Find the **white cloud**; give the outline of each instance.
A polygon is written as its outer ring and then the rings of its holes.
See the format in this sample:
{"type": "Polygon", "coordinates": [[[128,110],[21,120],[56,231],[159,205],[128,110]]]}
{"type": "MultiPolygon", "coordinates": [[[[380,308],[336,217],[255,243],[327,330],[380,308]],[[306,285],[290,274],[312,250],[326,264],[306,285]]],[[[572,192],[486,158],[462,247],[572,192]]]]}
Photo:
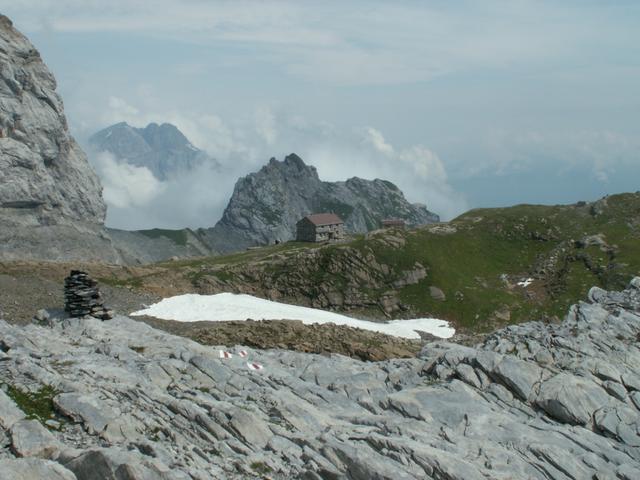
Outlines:
{"type": "Polygon", "coordinates": [[[154,176],[148,168],[135,166],[120,162],[110,153],[103,152],[95,156],[94,164],[103,184],[103,195],[107,204],[119,208],[127,208],[138,209],[148,207],[157,197],[163,193],[164,185],[158,180],[154,176]]]}
{"type": "Polygon", "coordinates": [[[421,179],[435,183],[447,183],[447,176],[444,165],[435,153],[422,145],[418,145],[401,150],[397,157],[403,163],[410,165],[415,175],[421,179]]]}
{"type": "Polygon", "coordinates": [[[108,101],[108,105],[110,110],[116,118],[121,118],[128,119],[137,117],[140,113],[138,109],[129,104],[121,98],[113,96],[111,96],[108,101]]]}
{"type": "Polygon", "coordinates": [[[388,156],[393,155],[394,151],[393,147],[386,142],[381,132],[372,127],[367,127],[365,130],[365,142],[369,143],[378,151],[383,154],[388,156]]]}
{"type": "Polygon", "coordinates": [[[275,115],[268,107],[259,107],[255,113],[255,120],[257,133],[261,136],[268,145],[274,145],[276,141],[278,134],[275,115]]]}

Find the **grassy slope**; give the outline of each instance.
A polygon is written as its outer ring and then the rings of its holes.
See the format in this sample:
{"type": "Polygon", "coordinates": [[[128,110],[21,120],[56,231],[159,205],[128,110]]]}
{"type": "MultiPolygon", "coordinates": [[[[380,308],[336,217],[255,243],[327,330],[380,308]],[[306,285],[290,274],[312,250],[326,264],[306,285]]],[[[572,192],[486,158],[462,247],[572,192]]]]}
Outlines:
{"type": "MultiPolygon", "coordinates": [[[[144,288],[154,282],[181,279],[179,283],[195,285],[200,277],[211,274],[223,281],[243,281],[237,275],[245,267],[260,265],[270,274],[280,276],[294,266],[286,262],[301,261],[298,254],[308,249],[323,248],[322,254],[335,255],[337,249],[356,248],[364,252],[373,252],[378,262],[391,266],[396,272],[411,269],[417,261],[428,269],[427,279],[400,289],[400,299],[410,309],[405,315],[431,315],[453,320],[460,326],[486,331],[500,324],[564,315],[569,304],[584,298],[589,288],[594,285],[614,289],[624,287],[633,275],[640,275],[640,193],[615,195],[591,204],[568,206],[548,206],[522,205],[506,208],[473,210],[446,224],[427,226],[416,230],[375,234],[367,238],[359,237],[344,246],[320,246],[291,242],[221,257],[179,261],[156,265],[166,273],[137,276],[138,280],[117,278],[136,288],[144,288]],[[578,248],[575,242],[585,237],[602,233],[608,247],[592,246],[578,248]],[[446,293],[446,301],[433,300],[429,294],[429,286],[437,286],[446,293]],[[404,247],[394,247],[384,239],[386,235],[402,236],[405,241],[404,247]],[[526,289],[515,284],[526,277],[535,277],[534,283],[526,289]],[[509,313],[510,319],[495,314],[500,311],[509,313]]],[[[333,274],[325,271],[309,271],[309,277],[322,282],[333,274]]]]}
{"type": "Polygon", "coordinates": [[[153,228],[155,229],[143,230],[138,230],[137,232],[148,237],[153,239],[157,238],[164,237],[172,241],[176,244],[182,246],[186,246],[188,238],[188,229],[173,230],[167,229],[163,229],[153,228]]]}
{"type": "Polygon", "coordinates": [[[431,275],[420,284],[406,287],[402,293],[403,299],[420,310],[427,310],[446,317],[454,318],[464,325],[470,326],[488,319],[492,313],[506,306],[511,310],[512,321],[517,321],[544,316],[562,316],[570,304],[584,297],[590,287],[597,284],[605,288],[622,288],[631,276],[640,274],[640,227],[631,220],[640,221],[640,194],[625,194],[609,197],[605,205],[561,206],[543,206],[521,205],[509,208],[474,210],[459,217],[451,223],[457,229],[456,233],[445,235],[434,233],[430,228],[409,236],[407,248],[399,251],[382,251],[381,255],[405,264],[416,260],[429,267],[431,275]],[[603,233],[607,243],[614,248],[613,254],[606,253],[597,246],[576,249],[575,242],[586,236],[603,233]],[[424,294],[425,284],[436,285],[448,293],[446,302],[434,302],[424,294]],[[507,288],[503,274],[513,283],[522,278],[532,276],[537,279],[530,288],[507,288]],[[556,266],[543,272],[536,272],[536,268],[555,253],[559,259],[556,266]],[[455,292],[462,292],[465,300],[456,300],[455,292]],[[585,266],[585,258],[590,259],[591,269],[585,266]],[[600,213],[595,216],[592,212],[599,209],[600,213]]]}

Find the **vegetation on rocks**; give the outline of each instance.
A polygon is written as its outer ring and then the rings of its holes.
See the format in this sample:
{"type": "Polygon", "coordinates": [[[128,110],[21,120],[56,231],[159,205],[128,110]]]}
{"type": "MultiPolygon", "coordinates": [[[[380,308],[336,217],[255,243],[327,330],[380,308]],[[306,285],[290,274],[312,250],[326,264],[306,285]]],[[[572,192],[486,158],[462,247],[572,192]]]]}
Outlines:
{"type": "MultiPolygon", "coordinates": [[[[431,316],[454,321],[459,331],[485,332],[502,325],[536,319],[554,320],[563,316],[568,306],[584,296],[592,284],[609,289],[621,288],[631,276],[640,274],[640,193],[629,193],[606,197],[596,202],[562,206],[521,205],[507,208],[473,210],[451,221],[408,230],[390,229],[352,237],[349,242],[327,245],[289,242],[227,255],[174,261],[139,267],[85,266],[101,283],[110,286],[114,295],[123,288],[135,295],[161,297],[194,292],[205,294],[224,292],[246,293],[273,300],[346,312],[351,315],[369,318],[410,318],[431,316]],[[528,286],[521,283],[530,278],[528,286]]],[[[68,266],[37,265],[7,263],[0,266],[0,283],[2,274],[32,282],[34,274],[61,282],[68,266]]],[[[34,305],[29,301],[31,316],[34,308],[49,308],[51,304],[34,305]]],[[[12,289],[12,301],[21,301],[12,289]]],[[[13,288],[7,279],[5,288],[13,288]]]]}
{"type": "Polygon", "coordinates": [[[142,230],[138,232],[150,238],[154,238],[165,237],[173,241],[178,245],[185,246],[187,245],[187,231],[190,229],[185,229],[175,230],[154,228],[155,229],[142,230]]]}
{"type": "Polygon", "coordinates": [[[571,303],[584,296],[591,285],[609,289],[621,288],[630,277],[640,273],[640,193],[630,193],[606,197],[596,202],[562,206],[521,205],[507,208],[472,210],[448,223],[435,224],[409,230],[382,230],[355,237],[350,242],[334,245],[288,243],[225,256],[165,263],[161,272],[142,277],[141,289],[157,289],[159,283],[170,281],[177,286],[186,278],[190,289],[204,294],[228,291],[252,294],[270,299],[342,311],[371,318],[401,318],[433,316],[453,321],[460,328],[486,331],[500,325],[540,318],[552,320],[561,317],[571,303]],[[434,297],[432,291],[442,292],[442,296],[434,297]]]}
{"type": "Polygon", "coordinates": [[[55,388],[45,385],[33,392],[22,390],[13,385],[7,385],[7,394],[26,415],[28,419],[32,419],[37,420],[44,424],[49,420],[55,416],[55,411],[53,402],[53,398],[59,393],[55,388]]]}

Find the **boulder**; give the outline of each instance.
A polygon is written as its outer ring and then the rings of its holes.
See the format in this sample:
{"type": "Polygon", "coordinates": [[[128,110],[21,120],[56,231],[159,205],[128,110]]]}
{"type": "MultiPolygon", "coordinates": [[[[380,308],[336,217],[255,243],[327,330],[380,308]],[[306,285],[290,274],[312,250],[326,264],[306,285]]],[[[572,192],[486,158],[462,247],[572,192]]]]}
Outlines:
{"type": "Polygon", "coordinates": [[[173,473],[166,467],[160,469],[155,465],[145,462],[141,456],[115,448],[95,448],[87,451],[65,464],[66,468],[74,473],[77,480],[111,479],[116,480],[175,480],[187,478],[183,475],[173,473]]]}
{"type": "Polygon", "coordinates": [[[25,418],[24,411],[20,410],[13,400],[0,388],[0,427],[1,427],[7,430],[11,428],[16,422],[25,418]]]}
{"type": "Polygon", "coordinates": [[[18,457],[35,457],[45,459],[54,459],[58,456],[61,446],[57,439],[39,422],[35,420],[22,420],[15,423],[11,429],[12,449],[18,457]]]}
{"type": "Polygon", "coordinates": [[[60,465],[51,461],[44,460],[33,458],[23,458],[19,459],[0,459],[0,480],[77,480],[77,478],[72,472],[60,465]]]}
{"type": "Polygon", "coordinates": [[[552,417],[560,422],[577,425],[590,425],[595,411],[608,404],[610,398],[606,391],[591,381],[564,373],[560,373],[543,382],[535,402],[539,406],[552,417]]]}
{"type": "Polygon", "coordinates": [[[446,300],[446,296],[444,292],[438,287],[434,286],[430,286],[429,289],[429,293],[432,299],[439,301],[444,301],[446,300]]]}

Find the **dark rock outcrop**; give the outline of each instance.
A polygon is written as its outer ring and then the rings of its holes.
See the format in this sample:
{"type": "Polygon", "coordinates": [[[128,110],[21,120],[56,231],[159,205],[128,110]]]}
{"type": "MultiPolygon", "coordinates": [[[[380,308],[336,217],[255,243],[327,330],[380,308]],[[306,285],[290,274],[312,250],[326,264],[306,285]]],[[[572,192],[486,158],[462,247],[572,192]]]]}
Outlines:
{"type": "Polygon", "coordinates": [[[56,81],[31,43],[15,29],[8,17],[0,16],[0,259],[95,260],[117,262],[119,258],[103,228],[106,208],[101,196],[101,186],[85,155],[69,133],[61,99],[56,92],[56,81]]]}
{"type": "MultiPolygon", "coordinates": [[[[429,276],[426,267],[418,262],[403,268],[390,262],[386,263],[379,261],[371,248],[342,245],[336,248],[293,249],[287,252],[278,253],[254,261],[240,262],[222,267],[215,265],[201,267],[192,282],[199,292],[207,294],[225,292],[244,293],[272,300],[323,309],[344,311],[367,310],[368,314],[378,313],[388,317],[400,314],[400,310],[407,310],[400,300],[400,290],[404,287],[417,284],[429,276]]],[[[386,230],[372,233],[382,243],[398,245],[404,242],[404,238],[391,231],[386,230]]],[[[429,290],[425,288],[424,296],[429,294],[429,290]]]]}
{"type": "Polygon", "coordinates": [[[78,270],[72,270],[69,276],[65,278],[64,284],[65,304],[65,311],[74,317],[91,316],[98,319],[107,320],[113,318],[113,312],[105,307],[96,281],[89,277],[88,273],[78,270]]]}
{"type": "Polygon", "coordinates": [[[26,472],[30,479],[69,478],[94,478],[94,472],[110,477],[180,479],[249,478],[440,479],[459,480],[523,478],[532,479],[640,479],[640,347],[640,277],[621,293],[592,289],[589,303],[575,304],[561,324],[527,323],[496,331],[475,349],[442,341],[427,343],[417,358],[366,363],[337,355],[314,355],[278,350],[261,351],[243,347],[249,357],[220,358],[219,350],[173,336],[119,315],[111,323],[90,319],[54,320],[50,328],[13,326],[0,321],[2,383],[10,385],[9,391],[37,392],[48,384],[55,415],[46,423],[60,426],[48,434],[26,422],[11,397],[0,390],[0,472],[26,472]],[[31,452],[40,458],[16,458],[15,452],[31,452]],[[248,368],[247,361],[265,366],[260,372],[248,368]]]}
{"type": "Polygon", "coordinates": [[[267,165],[260,170],[238,180],[231,199],[221,219],[214,228],[206,231],[209,240],[215,249],[222,252],[241,249],[248,246],[270,244],[277,240],[286,241],[294,238],[296,222],[310,213],[329,212],[338,214],[345,222],[347,231],[354,233],[362,233],[379,228],[383,218],[402,218],[410,227],[439,221],[439,217],[428,211],[424,205],[409,203],[399,189],[392,183],[384,180],[365,180],[355,177],[343,182],[325,182],[320,180],[315,167],[306,165],[298,155],[292,154],[281,161],[272,158],[267,165]]]}

